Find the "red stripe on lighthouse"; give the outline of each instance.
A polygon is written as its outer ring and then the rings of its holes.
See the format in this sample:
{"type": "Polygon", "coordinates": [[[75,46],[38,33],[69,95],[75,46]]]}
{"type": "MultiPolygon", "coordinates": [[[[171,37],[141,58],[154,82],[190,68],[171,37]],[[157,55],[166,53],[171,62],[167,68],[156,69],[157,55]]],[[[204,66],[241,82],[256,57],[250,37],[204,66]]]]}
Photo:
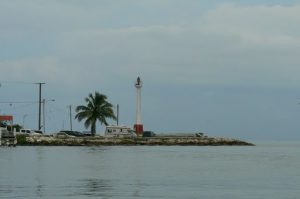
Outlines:
{"type": "Polygon", "coordinates": [[[141,124],[135,124],[134,127],[135,131],[138,136],[142,136],[143,134],[143,125],[141,124]]]}

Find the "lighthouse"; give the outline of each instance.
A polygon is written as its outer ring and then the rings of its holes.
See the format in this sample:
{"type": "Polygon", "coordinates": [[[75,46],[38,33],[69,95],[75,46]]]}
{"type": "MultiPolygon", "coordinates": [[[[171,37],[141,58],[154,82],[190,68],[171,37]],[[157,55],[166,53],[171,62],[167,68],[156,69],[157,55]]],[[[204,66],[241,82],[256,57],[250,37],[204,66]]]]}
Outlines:
{"type": "Polygon", "coordinates": [[[134,129],[136,133],[138,136],[142,136],[143,132],[143,126],[141,122],[141,94],[142,82],[140,78],[141,77],[138,77],[136,82],[135,83],[136,90],[137,94],[136,107],[136,122],[134,126],[134,129]]]}

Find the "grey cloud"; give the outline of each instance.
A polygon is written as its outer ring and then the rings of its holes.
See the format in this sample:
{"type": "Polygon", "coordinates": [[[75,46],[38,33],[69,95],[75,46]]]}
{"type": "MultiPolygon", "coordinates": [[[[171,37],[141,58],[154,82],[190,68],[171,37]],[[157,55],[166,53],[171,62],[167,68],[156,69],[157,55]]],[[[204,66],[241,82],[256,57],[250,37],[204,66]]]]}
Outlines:
{"type": "MultiPolygon", "coordinates": [[[[58,25],[62,29],[43,35],[36,31],[29,31],[22,40],[27,40],[32,33],[37,40],[30,40],[24,44],[44,43],[48,39],[45,49],[40,46],[41,52],[45,51],[43,57],[53,57],[60,62],[60,67],[72,67],[72,72],[75,78],[82,76],[82,69],[85,68],[86,76],[98,78],[94,71],[99,71],[100,77],[105,78],[109,76],[103,74],[117,74],[129,77],[134,73],[141,71],[150,78],[155,76],[156,80],[163,81],[172,76],[172,81],[181,81],[189,83],[214,85],[223,84],[244,84],[244,80],[255,80],[254,84],[294,86],[300,82],[295,74],[300,71],[297,66],[299,59],[298,53],[300,49],[299,30],[296,20],[299,15],[300,6],[255,6],[249,7],[233,5],[222,5],[208,12],[203,16],[198,16],[199,21],[183,25],[151,25],[111,28],[90,26],[97,19],[101,20],[107,16],[100,14],[94,10],[90,13],[90,7],[81,9],[79,6],[62,2],[61,7],[45,1],[40,3],[34,2],[25,5],[25,11],[31,8],[35,10],[25,21],[30,25],[30,21],[44,20],[48,22],[41,27],[52,26],[56,23],[78,24],[76,29],[72,29],[68,26],[58,25]],[[52,7],[51,11],[44,12],[46,6],[52,7]],[[91,23],[88,19],[94,18],[91,23]],[[58,9],[56,13],[52,11],[58,9]]],[[[12,38],[7,35],[7,40],[14,40],[16,35],[12,34],[12,38]]],[[[40,59],[35,66],[34,62],[31,67],[40,67],[40,59]]],[[[30,59],[35,59],[34,54],[30,59]]],[[[37,53],[35,49],[32,54],[37,53]]]]}

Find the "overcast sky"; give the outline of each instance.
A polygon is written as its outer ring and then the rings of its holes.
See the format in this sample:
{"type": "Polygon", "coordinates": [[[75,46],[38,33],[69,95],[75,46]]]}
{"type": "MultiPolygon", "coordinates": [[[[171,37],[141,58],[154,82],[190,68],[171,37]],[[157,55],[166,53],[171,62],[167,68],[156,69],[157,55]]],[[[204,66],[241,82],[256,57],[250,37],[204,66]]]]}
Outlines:
{"type": "MultiPolygon", "coordinates": [[[[157,132],[194,132],[201,131],[213,136],[221,136],[255,140],[300,139],[300,39],[300,1],[259,0],[255,1],[238,0],[113,0],[1,0],[0,5],[0,102],[33,102],[31,103],[0,103],[0,114],[13,114],[17,123],[24,124],[28,128],[37,128],[38,122],[38,87],[32,82],[45,82],[43,89],[43,96],[46,100],[55,99],[55,102],[46,102],[46,128],[49,133],[69,128],[68,110],[67,106],[84,104],[84,99],[89,93],[98,91],[108,96],[108,100],[115,105],[120,103],[120,124],[133,126],[135,119],[135,93],[134,82],[139,75],[144,83],[142,90],[142,119],[145,129],[157,132]]],[[[84,130],[84,125],[73,120],[75,130],[84,130]]],[[[103,132],[105,128],[98,125],[97,132],[103,132]]]]}

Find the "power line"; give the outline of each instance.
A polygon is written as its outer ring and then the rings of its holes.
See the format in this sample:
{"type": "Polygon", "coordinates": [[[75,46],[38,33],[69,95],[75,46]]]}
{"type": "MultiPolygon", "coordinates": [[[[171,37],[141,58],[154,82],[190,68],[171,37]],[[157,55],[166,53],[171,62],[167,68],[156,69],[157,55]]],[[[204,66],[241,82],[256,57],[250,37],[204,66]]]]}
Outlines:
{"type": "Polygon", "coordinates": [[[9,109],[5,106],[1,106],[2,110],[5,111],[3,110],[9,111],[7,110],[13,110],[18,109],[18,110],[26,108],[32,106],[36,104],[36,102],[16,102],[8,101],[6,102],[0,102],[0,104],[7,104],[9,107],[9,109]]]}
{"type": "Polygon", "coordinates": [[[38,101],[4,101],[0,102],[0,103],[5,104],[21,104],[19,103],[27,104],[31,104],[38,103],[38,101]]]}
{"type": "Polygon", "coordinates": [[[17,81],[0,81],[0,88],[4,82],[4,84],[35,84],[39,85],[39,113],[38,117],[39,115],[38,120],[38,130],[42,129],[41,128],[41,107],[42,101],[41,97],[42,99],[41,95],[42,85],[46,83],[39,82],[35,83],[33,82],[17,81]]]}
{"type": "Polygon", "coordinates": [[[12,104],[9,104],[10,108],[9,109],[13,110],[17,109],[18,110],[30,107],[36,104],[34,103],[30,103],[32,104],[21,104],[16,106],[12,104]]]}
{"type": "Polygon", "coordinates": [[[36,84],[32,82],[19,81],[0,81],[0,86],[3,84],[36,84]]]}

